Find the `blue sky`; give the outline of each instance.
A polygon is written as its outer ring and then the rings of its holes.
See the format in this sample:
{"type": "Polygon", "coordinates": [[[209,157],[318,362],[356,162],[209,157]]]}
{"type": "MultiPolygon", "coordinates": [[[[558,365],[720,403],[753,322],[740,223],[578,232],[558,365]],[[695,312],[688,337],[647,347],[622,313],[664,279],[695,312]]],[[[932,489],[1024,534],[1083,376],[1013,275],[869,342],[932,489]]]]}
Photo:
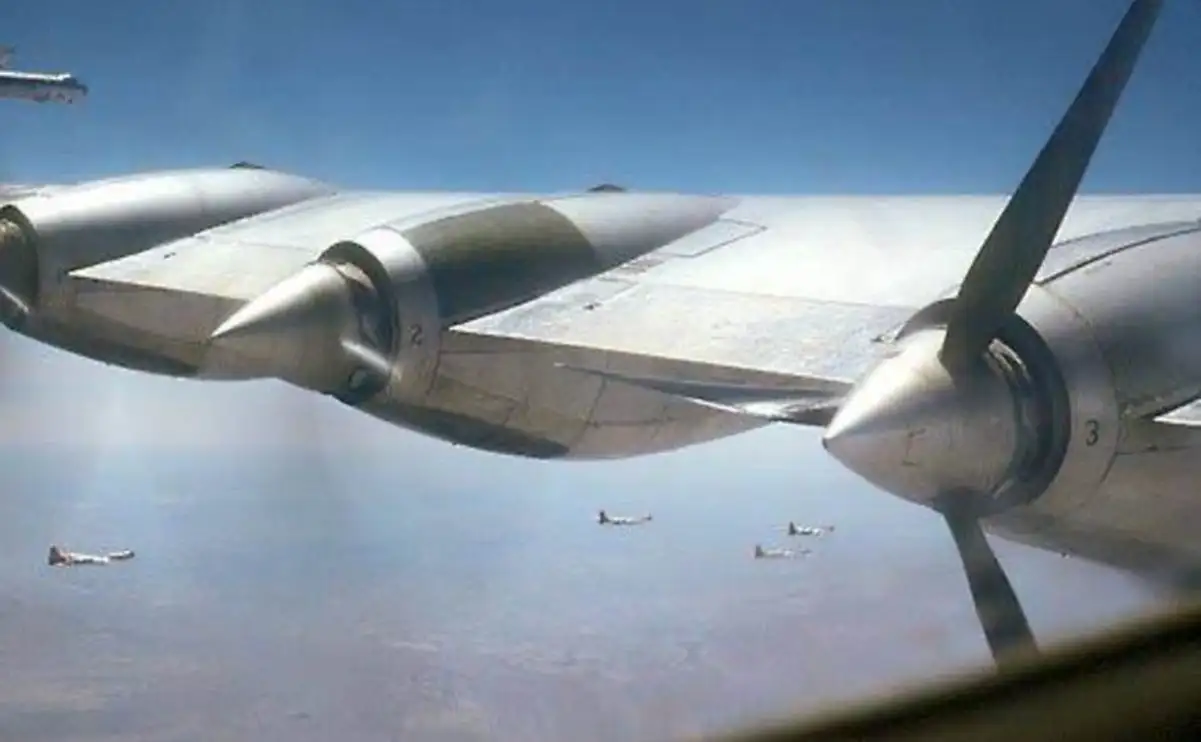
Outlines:
{"type": "MultiPolygon", "coordinates": [[[[92,86],[92,97],[81,109],[7,103],[1,165],[11,181],[75,179],[132,169],[255,160],[353,185],[413,188],[520,189],[574,188],[610,180],[647,188],[751,192],[821,192],[1003,191],[1012,187],[1068,102],[1126,6],[1125,0],[907,0],[903,3],[868,0],[585,2],[432,0],[386,3],[373,0],[172,3],[51,1],[11,4],[2,14],[5,42],[19,46],[17,63],[28,69],[73,71],[92,86]]],[[[1201,191],[1201,98],[1191,83],[1201,72],[1201,3],[1170,0],[1086,183],[1091,190],[1201,191]]]]}

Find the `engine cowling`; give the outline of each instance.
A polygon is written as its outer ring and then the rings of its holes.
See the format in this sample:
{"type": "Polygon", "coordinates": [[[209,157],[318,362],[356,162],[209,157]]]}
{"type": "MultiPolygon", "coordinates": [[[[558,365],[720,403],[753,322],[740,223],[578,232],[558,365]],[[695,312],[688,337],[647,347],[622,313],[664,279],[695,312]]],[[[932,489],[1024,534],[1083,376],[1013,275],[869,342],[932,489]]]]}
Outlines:
{"type": "Polygon", "coordinates": [[[1014,534],[1048,538],[1110,563],[1122,563],[1139,551],[1198,554],[1194,522],[1200,439],[1195,428],[1153,422],[1154,418],[1201,395],[1201,353],[1194,339],[1201,331],[1201,225],[1195,223],[1167,227],[1104,249],[1059,270],[1050,270],[1034,300],[1040,305],[1032,320],[1053,350],[1069,391],[1072,406],[1070,445],[1059,474],[1035,502],[1006,514],[998,523],[1014,534]]]}
{"type": "MultiPolygon", "coordinates": [[[[59,299],[57,288],[68,271],[143,251],[222,224],[333,192],[330,187],[311,180],[273,171],[238,167],[150,173],[55,188],[51,193],[28,195],[0,208],[0,284],[29,308],[54,311],[59,299]]],[[[17,317],[9,300],[8,319],[17,317]]]]}
{"type": "Polygon", "coordinates": [[[274,376],[359,406],[373,399],[372,409],[417,398],[432,384],[442,332],[447,327],[521,303],[669,243],[716,220],[734,202],[725,198],[663,194],[590,193],[556,198],[511,201],[429,219],[420,216],[386,224],[330,246],[313,262],[240,308],[212,333],[213,360],[227,370],[240,364],[245,373],[274,376]]]}
{"type": "Polygon", "coordinates": [[[937,351],[944,341],[951,300],[940,301],[919,312],[899,331],[892,351],[861,383],[833,421],[824,439],[839,459],[880,488],[916,503],[940,509],[944,497],[955,496],[956,506],[980,517],[994,514],[1039,497],[1058,471],[1065,457],[1071,418],[1069,393],[1052,350],[1026,318],[1014,315],[978,360],[952,373],[938,361],[937,351]]]}
{"type": "MultiPolygon", "coordinates": [[[[1012,533],[1088,531],[1118,534],[1141,519],[1143,535],[1171,531],[1171,514],[1184,508],[1192,494],[1167,481],[1175,475],[1158,460],[1155,471],[1138,461],[1166,450],[1171,430],[1149,424],[1149,417],[1196,397],[1201,387],[1201,358],[1190,339],[1201,330],[1201,309],[1194,300],[1201,292],[1201,226],[1194,222],[1150,225],[1087,236],[1053,248],[1034,285],[976,365],[950,376],[931,350],[941,344],[951,300],[939,301],[920,311],[897,333],[893,351],[868,375],[826,435],[836,440],[837,454],[877,486],[913,502],[942,510],[948,498],[975,517],[989,517],[1012,533]],[[1141,478],[1156,483],[1156,505],[1139,508],[1145,493],[1118,491],[1141,478]],[[1127,484],[1113,485],[1115,475],[1127,484]]],[[[1170,447],[1186,445],[1174,435],[1170,447]]]]}
{"type": "Polygon", "coordinates": [[[241,366],[250,372],[265,370],[288,382],[335,397],[354,406],[384,392],[403,394],[433,373],[442,324],[429,270],[418,252],[398,231],[384,226],[326,248],[316,260],[255,299],[224,322],[213,334],[214,350],[222,357],[212,359],[227,368],[241,366]]]}

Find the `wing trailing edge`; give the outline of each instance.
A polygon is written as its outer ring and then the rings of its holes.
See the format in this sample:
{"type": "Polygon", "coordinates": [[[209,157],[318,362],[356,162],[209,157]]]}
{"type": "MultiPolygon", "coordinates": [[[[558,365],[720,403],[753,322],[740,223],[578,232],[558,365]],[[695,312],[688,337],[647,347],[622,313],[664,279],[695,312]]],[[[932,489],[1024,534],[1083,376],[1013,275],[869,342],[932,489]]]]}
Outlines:
{"type": "Polygon", "coordinates": [[[633,375],[606,370],[594,369],[558,362],[557,367],[635,386],[684,399],[694,403],[773,422],[781,422],[807,426],[825,426],[833,416],[849,386],[844,382],[816,379],[807,384],[802,382],[794,386],[767,386],[633,375]]]}

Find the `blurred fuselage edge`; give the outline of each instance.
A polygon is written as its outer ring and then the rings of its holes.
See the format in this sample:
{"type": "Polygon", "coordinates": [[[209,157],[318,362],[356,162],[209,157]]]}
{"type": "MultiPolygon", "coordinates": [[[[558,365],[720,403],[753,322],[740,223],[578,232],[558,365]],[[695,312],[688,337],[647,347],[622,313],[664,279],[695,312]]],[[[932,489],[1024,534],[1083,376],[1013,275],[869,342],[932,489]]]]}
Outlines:
{"type": "Polygon", "coordinates": [[[1195,739],[1201,727],[1201,600],[1194,599],[1153,615],[1130,621],[1116,628],[1057,646],[998,671],[989,670],[935,685],[906,690],[894,696],[804,719],[766,725],[759,729],[706,738],[714,742],[828,742],[856,740],[909,740],[995,742],[1018,740],[1074,742],[1195,739]]]}

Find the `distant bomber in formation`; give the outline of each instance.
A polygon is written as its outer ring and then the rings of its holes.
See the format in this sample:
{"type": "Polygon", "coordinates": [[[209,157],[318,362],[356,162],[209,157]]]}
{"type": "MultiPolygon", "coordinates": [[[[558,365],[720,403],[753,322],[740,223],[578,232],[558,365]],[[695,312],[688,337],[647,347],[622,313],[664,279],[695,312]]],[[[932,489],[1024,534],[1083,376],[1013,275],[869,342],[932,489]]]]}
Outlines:
{"type": "Polygon", "coordinates": [[[8,46],[0,46],[0,98],[24,99],[42,103],[47,102],[61,102],[71,104],[88,95],[88,88],[73,75],[68,73],[40,73],[16,71],[8,69],[15,49],[8,46]]]}
{"type": "Polygon", "coordinates": [[[651,514],[636,517],[616,516],[609,516],[604,509],[598,511],[597,520],[599,525],[628,526],[639,525],[649,522],[654,518],[651,514]]]}
{"type": "Polygon", "coordinates": [[[49,566],[69,567],[79,565],[106,565],[113,561],[123,561],[134,558],[134,552],[130,550],[111,552],[105,555],[94,555],[70,552],[56,545],[52,545],[49,550],[48,561],[49,566]]]}
{"type": "Polygon", "coordinates": [[[754,558],[758,559],[769,558],[792,558],[809,554],[811,550],[805,549],[795,550],[780,548],[771,548],[765,549],[759,544],[754,545],[754,558]]]}
{"type": "Polygon", "coordinates": [[[797,526],[794,521],[789,521],[787,528],[787,534],[790,536],[821,536],[834,531],[835,526],[831,525],[819,527],[820,526],[797,526]]]}
{"type": "MultiPolygon", "coordinates": [[[[780,548],[771,548],[765,549],[759,544],[755,544],[753,554],[756,559],[771,558],[789,558],[811,554],[811,550],[806,548],[795,550],[780,548]]],[[[799,526],[793,521],[789,521],[786,530],[788,536],[822,536],[834,530],[834,526],[799,526]]]]}

